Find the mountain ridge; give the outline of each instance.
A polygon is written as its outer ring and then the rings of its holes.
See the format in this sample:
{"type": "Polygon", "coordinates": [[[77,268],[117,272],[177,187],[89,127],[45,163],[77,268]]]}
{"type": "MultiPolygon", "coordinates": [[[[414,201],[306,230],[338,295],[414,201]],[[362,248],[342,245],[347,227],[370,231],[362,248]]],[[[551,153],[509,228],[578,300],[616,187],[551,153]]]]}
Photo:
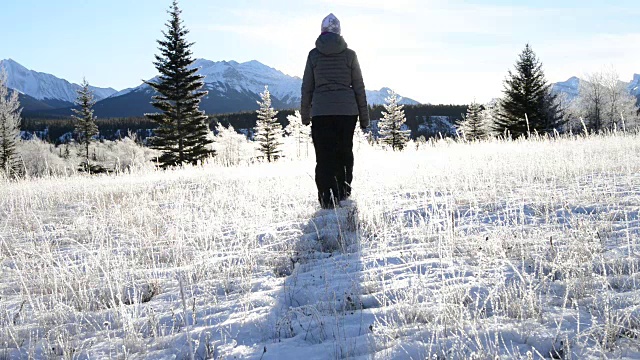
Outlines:
{"type": "MultiPolygon", "coordinates": [[[[272,97],[273,106],[277,109],[290,109],[299,107],[302,78],[295,76],[291,76],[256,60],[240,63],[236,61],[213,61],[199,58],[191,65],[200,69],[199,73],[205,77],[203,90],[209,91],[201,103],[201,109],[210,114],[214,114],[257,110],[261,92],[267,84],[272,97]]],[[[150,104],[155,91],[144,82],[138,86],[118,91],[109,88],[106,93],[102,89],[94,110],[98,117],[121,117],[142,116],[146,113],[157,111],[150,104]]],[[[43,81],[53,78],[71,84],[52,75],[29,70],[12,60],[3,60],[11,65],[10,72],[19,73],[19,79],[30,77],[31,90],[26,86],[15,86],[17,81],[11,81],[8,85],[22,93],[42,102],[34,109],[25,106],[25,114],[36,110],[40,115],[69,116],[77,93],[68,89],[58,92],[60,97],[46,96],[32,89],[37,87],[38,73],[43,81]]],[[[388,95],[388,88],[385,87],[379,90],[367,90],[369,105],[382,104],[388,95]]],[[[418,102],[409,98],[403,98],[403,104],[418,104],[418,102]]],[[[157,76],[148,81],[156,80],[157,76]]],[[[34,100],[29,102],[35,104],[34,100]]]]}
{"type": "MultiPolygon", "coordinates": [[[[280,71],[254,60],[241,63],[233,60],[227,61],[213,61],[205,59],[196,59],[192,66],[200,69],[199,74],[205,76],[203,90],[208,91],[208,95],[204,97],[201,103],[201,109],[208,113],[222,113],[257,110],[261,92],[267,84],[272,97],[272,103],[275,109],[285,109],[298,108],[300,103],[300,92],[302,81],[300,77],[287,75],[280,71]]],[[[111,116],[128,116],[116,109],[128,108],[138,115],[148,112],[156,112],[149,103],[154,93],[153,89],[144,83],[136,87],[123,90],[96,105],[96,111],[111,116]]],[[[388,88],[383,88],[379,90],[367,90],[368,103],[372,105],[384,103],[384,99],[388,96],[388,88]]],[[[409,98],[404,98],[402,104],[418,104],[418,102],[409,98]]],[[[147,81],[153,81],[158,80],[157,76],[147,81]]]]}
{"type": "MultiPolygon", "coordinates": [[[[77,96],[77,92],[81,86],[50,74],[28,69],[14,60],[10,58],[8,59],[0,60],[0,69],[5,69],[8,75],[7,82],[8,87],[18,91],[20,93],[31,97],[37,100],[53,103],[57,101],[73,104],[77,96]]],[[[110,96],[116,92],[116,89],[90,86],[96,100],[101,100],[110,96]]]]}

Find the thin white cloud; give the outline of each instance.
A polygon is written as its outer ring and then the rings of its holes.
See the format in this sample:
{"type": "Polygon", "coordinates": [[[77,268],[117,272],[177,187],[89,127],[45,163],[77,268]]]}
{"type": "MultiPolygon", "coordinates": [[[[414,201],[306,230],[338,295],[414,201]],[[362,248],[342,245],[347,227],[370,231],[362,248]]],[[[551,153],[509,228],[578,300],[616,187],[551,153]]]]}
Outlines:
{"type": "Polygon", "coordinates": [[[569,41],[556,41],[552,40],[540,47],[540,53],[546,67],[549,79],[553,81],[565,80],[571,76],[581,76],[587,73],[598,71],[604,66],[610,66],[614,68],[624,81],[629,81],[634,73],[640,73],[640,47],[636,46],[640,43],[640,32],[623,34],[597,34],[593,36],[569,41]]]}
{"type": "Polygon", "coordinates": [[[640,55],[638,48],[632,45],[640,43],[640,34],[586,35],[577,30],[570,34],[563,33],[563,21],[581,21],[590,13],[583,9],[576,9],[577,20],[560,8],[535,8],[523,6],[491,6],[464,4],[458,1],[430,1],[408,0],[387,1],[323,0],[321,6],[311,5],[283,11],[265,7],[226,9],[226,13],[217,23],[200,27],[220,37],[235,36],[239,41],[226,49],[217,49],[221,53],[245,57],[237,60],[256,59],[291,75],[301,76],[308,51],[314,46],[323,16],[331,10],[340,18],[344,35],[351,48],[357,51],[368,88],[392,87],[402,94],[426,102],[467,102],[476,98],[482,102],[500,95],[504,78],[515,62],[525,43],[530,42],[543,62],[549,80],[558,81],[596,69],[605,64],[613,64],[623,77],[630,77],[640,55]],[[387,11],[389,7],[397,7],[402,11],[387,11]]]}
{"type": "Polygon", "coordinates": [[[338,7],[351,7],[361,9],[369,9],[382,10],[400,13],[409,13],[418,7],[422,7],[426,3],[433,3],[436,1],[404,0],[395,0],[391,1],[387,0],[323,0],[322,2],[326,4],[338,7]]]}

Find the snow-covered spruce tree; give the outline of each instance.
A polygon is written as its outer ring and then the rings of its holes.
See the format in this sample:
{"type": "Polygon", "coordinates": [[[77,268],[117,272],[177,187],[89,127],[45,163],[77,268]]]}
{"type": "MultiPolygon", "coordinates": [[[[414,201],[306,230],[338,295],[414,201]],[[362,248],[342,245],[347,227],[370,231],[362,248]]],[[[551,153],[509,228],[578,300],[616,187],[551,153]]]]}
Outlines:
{"type": "Polygon", "coordinates": [[[410,131],[406,130],[402,130],[402,125],[407,121],[404,113],[403,106],[399,104],[400,99],[394,91],[390,89],[389,96],[385,99],[386,103],[384,106],[383,117],[379,123],[381,141],[389,146],[394,150],[403,150],[410,137],[410,131]]]}
{"type": "Polygon", "coordinates": [[[478,140],[487,138],[488,134],[484,111],[481,105],[474,101],[470,105],[465,116],[458,128],[465,141],[471,141],[478,140]]]}
{"type": "Polygon", "coordinates": [[[189,68],[194,61],[190,47],[194,44],[186,42],[186,35],[190,32],[184,27],[180,17],[181,11],[178,7],[177,0],[174,1],[169,11],[171,18],[167,24],[167,32],[163,31],[164,39],[158,40],[160,55],[156,55],[155,67],[161,74],[157,81],[145,82],[160,94],[153,97],[152,105],[162,112],[153,114],[145,114],[148,118],[157,123],[158,127],[154,131],[154,136],[149,139],[150,146],[162,152],[158,160],[159,164],[162,168],[187,164],[198,164],[208,157],[216,154],[209,146],[212,142],[209,133],[208,118],[199,108],[200,100],[208,93],[204,91],[199,91],[203,85],[203,76],[196,75],[198,68],[189,68]]]}
{"type": "Polygon", "coordinates": [[[300,112],[297,109],[294,114],[287,116],[287,120],[289,121],[289,125],[285,129],[285,133],[292,138],[295,143],[297,157],[308,156],[309,144],[311,140],[310,134],[310,127],[303,125],[300,112]]]}
{"type": "Polygon", "coordinates": [[[0,72],[0,172],[9,177],[15,177],[19,175],[19,165],[17,151],[17,145],[20,133],[20,116],[21,110],[17,91],[9,92],[7,85],[7,75],[3,68],[0,72]]]}
{"type": "Polygon", "coordinates": [[[265,86],[264,92],[260,94],[262,100],[257,102],[260,107],[257,111],[258,117],[256,128],[255,140],[259,143],[258,150],[264,157],[269,162],[275,161],[280,157],[283,131],[281,126],[276,117],[277,113],[271,106],[271,100],[270,93],[268,90],[268,86],[265,86]]]}
{"type": "Polygon", "coordinates": [[[536,132],[541,133],[549,133],[556,129],[561,128],[563,119],[554,95],[550,91],[550,84],[546,82],[542,66],[528,43],[520,55],[515,67],[515,73],[510,70],[504,82],[504,96],[501,101],[500,110],[493,125],[495,132],[503,134],[508,132],[512,137],[527,136],[536,132]]]}
{"type": "Polygon", "coordinates": [[[91,170],[90,161],[89,148],[94,136],[98,134],[98,128],[96,122],[96,118],[94,115],[93,107],[96,103],[93,96],[92,92],[89,87],[89,83],[84,79],[81,87],[78,91],[78,95],[75,102],[79,109],[72,109],[75,115],[71,115],[74,121],[74,130],[78,142],[82,145],[83,149],[82,156],[84,162],[80,165],[82,170],[89,171],[91,170]]]}

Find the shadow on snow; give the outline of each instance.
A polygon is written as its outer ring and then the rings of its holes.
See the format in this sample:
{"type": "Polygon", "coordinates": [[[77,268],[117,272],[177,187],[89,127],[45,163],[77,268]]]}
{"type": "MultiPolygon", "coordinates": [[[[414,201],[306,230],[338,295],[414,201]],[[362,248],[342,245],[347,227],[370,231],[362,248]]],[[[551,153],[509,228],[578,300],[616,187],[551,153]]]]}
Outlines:
{"type": "Polygon", "coordinates": [[[266,352],[259,355],[266,359],[296,359],[360,357],[370,353],[370,332],[369,325],[374,322],[373,315],[363,310],[360,287],[362,266],[361,261],[361,240],[356,203],[352,201],[343,201],[339,208],[328,210],[318,210],[302,229],[303,234],[296,241],[288,264],[281,269],[281,275],[287,276],[267,321],[272,327],[272,338],[265,343],[266,352]]]}

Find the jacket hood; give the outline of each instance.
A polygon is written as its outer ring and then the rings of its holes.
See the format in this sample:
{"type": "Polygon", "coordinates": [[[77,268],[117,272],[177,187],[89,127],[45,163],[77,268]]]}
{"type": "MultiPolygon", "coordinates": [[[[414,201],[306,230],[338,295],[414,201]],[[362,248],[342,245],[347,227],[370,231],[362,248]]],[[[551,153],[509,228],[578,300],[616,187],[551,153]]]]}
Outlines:
{"type": "Polygon", "coordinates": [[[346,50],[348,46],[344,39],[341,35],[329,32],[320,35],[316,41],[316,47],[322,54],[329,55],[337,54],[341,53],[346,50]]]}

